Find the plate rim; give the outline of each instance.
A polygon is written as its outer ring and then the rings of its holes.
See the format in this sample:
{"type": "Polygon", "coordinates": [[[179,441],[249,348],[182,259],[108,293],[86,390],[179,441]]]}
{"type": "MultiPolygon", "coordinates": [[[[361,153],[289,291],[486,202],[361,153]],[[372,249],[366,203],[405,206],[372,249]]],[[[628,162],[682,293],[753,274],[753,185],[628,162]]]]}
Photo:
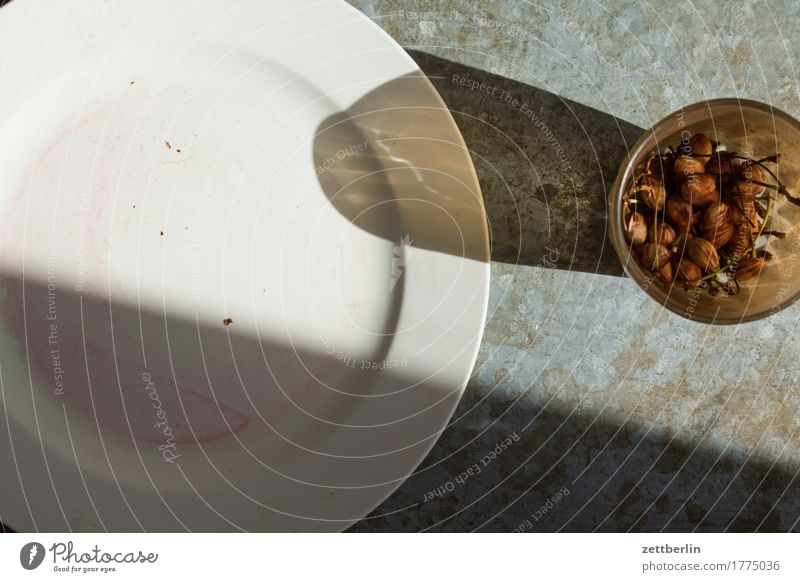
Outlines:
{"type": "MultiPolygon", "coordinates": [[[[428,437],[430,442],[418,448],[420,452],[412,467],[410,462],[407,475],[388,486],[378,502],[352,521],[336,520],[337,531],[344,531],[370,514],[396,492],[407,479],[413,475],[439,440],[443,432],[449,427],[455,412],[462,398],[477,361],[486,324],[490,291],[491,252],[487,214],[476,169],[465,140],[452,114],[439,93],[429,79],[414,60],[394,38],[364,13],[344,0],[335,0],[339,7],[344,6],[354,20],[376,32],[382,37],[387,49],[391,49],[399,58],[400,54],[405,61],[423,80],[426,89],[439,105],[446,115],[453,137],[458,139],[458,144],[464,151],[466,167],[481,215],[481,238],[480,243],[482,270],[481,288],[474,294],[481,307],[480,313],[475,315],[479,323],[475,330],[475,339],[470,347],[469,364],[465,369],[458,385],[453,387],[454,398],[447,411],[437,423],[437,429],[428,437]]],[[[0,21],[16,18],[21,19],[33,12],[34,5],[33,1],[15,0],[0,6],[0,21]]],[[[314,5],[309,0],[304,0],[303,4],[314,5]]],[[[10,488],[16,488],[16,483],[9,483],[10,488]]],[[[9,414],[5,406],[4,413],[9,414]]],[[[9,422],[9,429],[13,425],[9,422]]],[[[13,528],[15,524],[8,524],[13,528]]]]}

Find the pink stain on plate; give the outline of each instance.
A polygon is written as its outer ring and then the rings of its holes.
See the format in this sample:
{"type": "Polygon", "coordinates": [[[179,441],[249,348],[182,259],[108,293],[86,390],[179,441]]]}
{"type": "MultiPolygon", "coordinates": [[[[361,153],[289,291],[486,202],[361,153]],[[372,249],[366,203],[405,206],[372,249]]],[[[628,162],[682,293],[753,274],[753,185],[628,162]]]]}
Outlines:
{"type": "Polygon", "coordinates": [[[246,428],[251,418],[237,409],[236,397],[223,389],[215,389],[220,402],[213,399],[208,380],[199,368],[195,346],[183,327],[183,336],[168,341],[162,327],[149,318],[146,343],[140,340],[139,314],[131,307],[115,308],[113,321],[107,301],[91,297],[88,291],[76,292],[73,267],[62,268],[74,261],[80,247],[86,267],[94,279],[105,281],[108,276],[108,256],[114,190],[123,172],[125,141],[114,137],[114,119],[137,110],[131,103],[114,110],[110,107],[101,108],[66,126],[41,147],[32,151],[32,162],[21,173],[15,196],[7,202],[0,215],[7,227],[0,235],[0,282],[7,292],[0,309],[5,324],[21,344],[19,355],[27,361],[34,386],[42,388],[41,395],[68,404],[68,412],[108,431],[143,442],[162,443],[167,438],[159,425],[159,409],[176,444],[206,443],[221,440],[246,428]],[[159,407],[146,391],[141,377],[143,365],[142,343],[147,351],[159,407]],[[32,255],[40,266],[51,251],[58,256],[53,261],[53,282],[42,267],[32,272],[32,255]],[[75,222],[79,197],[85,197],[90,219],[84,223],[75,222]],[[88,148],[95,165],[86,168],[69,162],[82,159],[88,148]],[[168,348],[180,355],[171,363],[168,348]],[[172,378],[173,365],[181,371],[172,378]],[[51,228],[54,218],[58,219],[56,231],[51,228]]]}

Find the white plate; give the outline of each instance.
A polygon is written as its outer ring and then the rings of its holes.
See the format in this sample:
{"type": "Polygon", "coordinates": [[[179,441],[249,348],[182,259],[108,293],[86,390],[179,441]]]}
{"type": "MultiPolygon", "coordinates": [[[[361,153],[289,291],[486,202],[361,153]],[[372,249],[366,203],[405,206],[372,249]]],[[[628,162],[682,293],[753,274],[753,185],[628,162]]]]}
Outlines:
{"type": "Polygon", "coordinates": [[[411,474],[444,429],[471,373],[484,323],[488,292],[488,237],[479,186],[466,148],[449,112],[410,58],[380,29],[344,2],[172,0],[168,2],[17,0],[0,11],[0,200],[3,228],[0,237],[0,346],[3,413],[0,417],[0,519],[19,530],[341,530],[370,512],[411,474]]]}

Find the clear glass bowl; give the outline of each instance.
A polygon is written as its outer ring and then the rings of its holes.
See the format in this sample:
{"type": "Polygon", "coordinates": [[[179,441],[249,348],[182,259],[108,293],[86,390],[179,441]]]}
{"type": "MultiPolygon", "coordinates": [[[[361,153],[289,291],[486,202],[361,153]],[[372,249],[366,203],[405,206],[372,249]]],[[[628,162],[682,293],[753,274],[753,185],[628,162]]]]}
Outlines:
{"type": "Polygon", "coordinates": [[[717,99],[694,104],[675,112],[658,122],[638,140],[621,166],[609,195],[611,225],[610,232],[611,241],[627,274],[655,300],[678,315],[703,323],[732,324],[759,319],[782,310],[798,299],[800,289],[800,208],[781,196],[774,207],[772,228],[787,233],[783,241],[770,236],[767,248],[774,257],[764,268],[758,278],[741,283],[741,292],[734,297],[721,293],[715,297],[703,290],[685,290],[677,286],[671,288],[658,281],[654,275],[639,266],[624,235],[623,226],[623,197],[628,188],[636,166],[652,152],[676,146],[696,133],[704,133],[713,140],[724,144],[728,150],[759,158],[781,152],[778,177],[792,194],[800,196],[800,123],[788,114],[760,102],[736,99],[717,99]]]}

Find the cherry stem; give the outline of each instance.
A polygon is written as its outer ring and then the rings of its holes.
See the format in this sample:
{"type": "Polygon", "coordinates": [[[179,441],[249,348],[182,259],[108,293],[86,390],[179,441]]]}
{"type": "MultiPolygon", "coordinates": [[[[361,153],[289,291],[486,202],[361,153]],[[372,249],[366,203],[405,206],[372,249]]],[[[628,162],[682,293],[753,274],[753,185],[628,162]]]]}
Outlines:
{"type": "Polygon", "coordinates": [[[754,161],[754,163],[760,165],[764,162],[779,163],[780,153],[776,153],[772,155],[762,158],[758,160],[754,161]]]}
{"type": "Polygon", "coordinates": [[[783,194],[792,204],[800,206],[800,198],[791,195],[772,170],[763,164],[762,161],[773,161],[777,163],[780,157],[780,152],[756,162],[753,162],[766,171],[776,182],[779,186],[778,192],[783,194]]]}
{"type": "Polygon", "coordinates": [[[751,163],[760,165],[764,162],[769,162],[776,163],[779,161],[780,153],[776,153],[769,156],[767,156],[758,160],[754,160],[746,156],[742,156],[737,154],[733,154],[730,156],[731,158],[745,160],[751,162],[751,163]]]}
{"type": "Polygon", "coordinates": [[[764,236],[774,236],[780,240],[784,240],[786,238],[786,234],[787,233],[778,231],[770,230],[766,230],[761,233],[764,236]]]}
{"type": "Polygon", "coordinates": [[[758,234],[755,239],[753,243],[752,254],[753,258],[756,258],[756,251],[755,244],[762,235],[765,229],[771,214],[773,206],[773,198],[770,196],[768,200],[767,206],[758,234]]]}
{"type": "MultiPolygon", "coordinates": [[[[779,183],[778,185],[770,184],[762,182],[755,180],[747,180],[747,182],[765,187],[776,191],[779,193],[786,193],[786,189],[783,185],[779,183]]],[[[737,189],[738,191],[738,186],[737,189]]]]}

